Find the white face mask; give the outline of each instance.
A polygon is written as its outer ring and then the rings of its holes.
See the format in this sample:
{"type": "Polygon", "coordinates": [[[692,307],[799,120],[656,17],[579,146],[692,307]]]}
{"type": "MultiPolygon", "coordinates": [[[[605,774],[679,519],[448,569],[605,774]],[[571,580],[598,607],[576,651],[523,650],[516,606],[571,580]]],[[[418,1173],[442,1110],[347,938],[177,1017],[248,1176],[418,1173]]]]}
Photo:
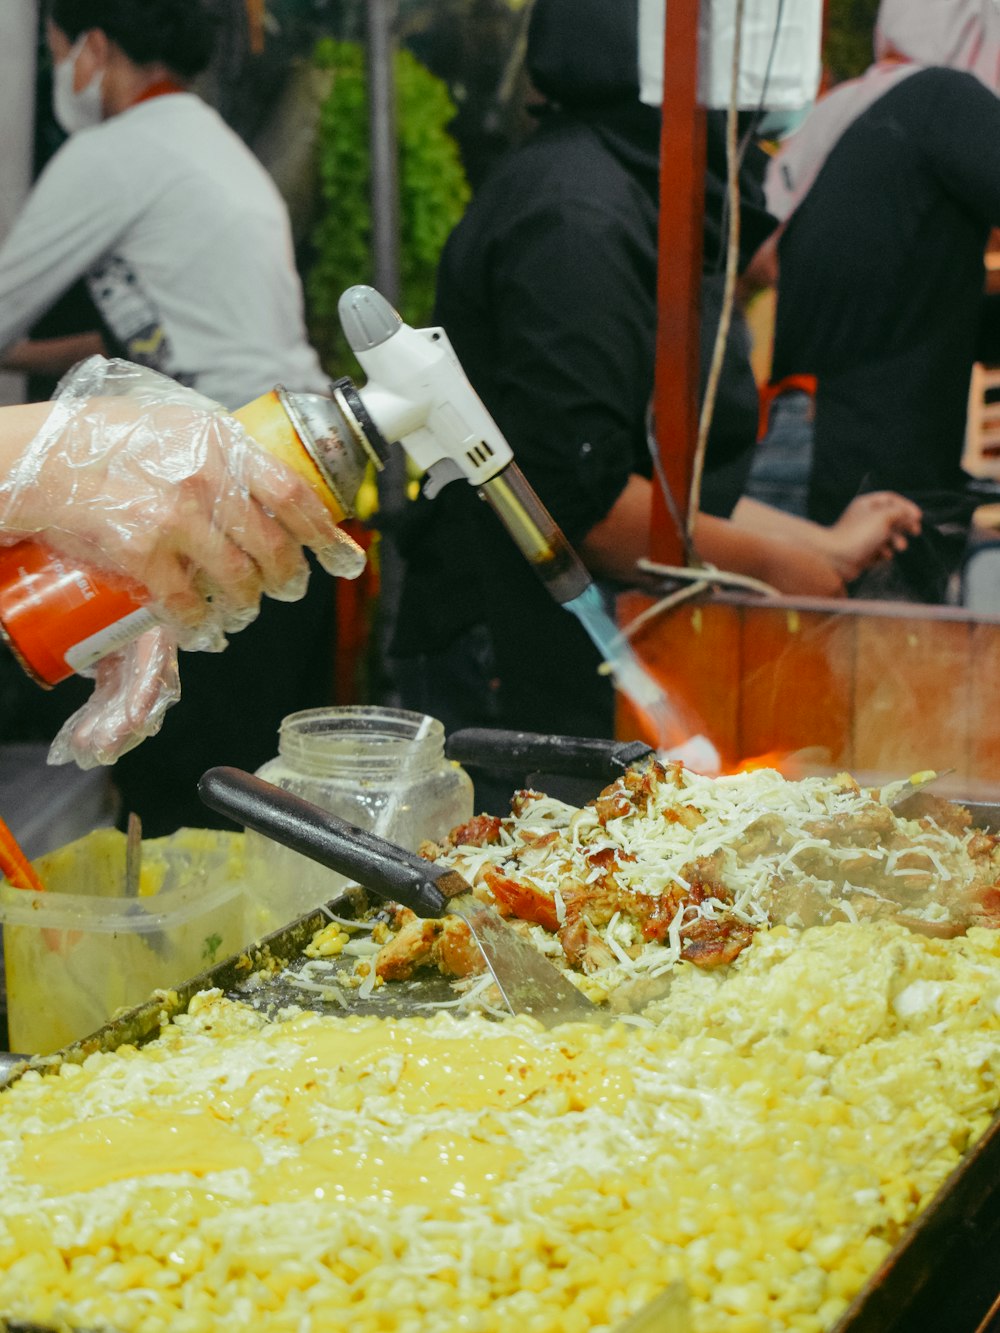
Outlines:
{"type": "Polygon", "coordinates": [[[100,70],[80,92],[74,90],[76,63],[88,35],[84,33],[78,39],[67,56],[55,64],[53,71],[53,110],[56,120],[69,135],[99,123],[103,120],[102,91],[104,71],[100,70]]]}

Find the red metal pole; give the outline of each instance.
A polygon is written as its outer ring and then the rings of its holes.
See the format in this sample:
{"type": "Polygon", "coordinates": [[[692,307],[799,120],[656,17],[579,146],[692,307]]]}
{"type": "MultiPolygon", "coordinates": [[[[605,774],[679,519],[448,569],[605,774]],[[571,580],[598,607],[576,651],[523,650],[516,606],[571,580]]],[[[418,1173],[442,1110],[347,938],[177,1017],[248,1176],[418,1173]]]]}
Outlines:
{"type": "MultiPolygon", "coordinates": [[[[667,0],[664,39],[663,123],[661,140],[658,278],[658,320],[653,408],[654,425],[663,467],[683,523],[686,516],[698,427],[699,318],[706,149],[705,114],[697,101],[699,0],[667,0]]],[[[661,563],[684,564],[683,539],[658,490],[654,492],[650,556],[661,563]]]]}

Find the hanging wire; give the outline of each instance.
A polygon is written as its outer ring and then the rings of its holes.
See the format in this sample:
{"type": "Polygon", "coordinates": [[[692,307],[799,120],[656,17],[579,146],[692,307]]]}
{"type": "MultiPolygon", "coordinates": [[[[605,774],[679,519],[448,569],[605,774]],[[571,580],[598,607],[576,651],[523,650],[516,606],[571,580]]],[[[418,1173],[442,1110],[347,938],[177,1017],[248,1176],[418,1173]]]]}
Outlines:
{"type": "MultiPolygon", "coordinates": [[[[737,170],[741,173],[749,146],[763,117],[779,41],[786,0],[778,0],[774,25],[758,102],[739,141],[737,170]]],[[[730,207],[728,191],[724,198],[720,234],[724,237],[727,233],[730,207]]],[[[720,249],[719,262],[723,258],[720,249]]]]}
{"type": "Polygon", "coordinates": [[[702,563],[692,543],[668,478],[665,471],[656,436],[652,401],[649,403],[646,416],[646,441],[651,460],[654,475],[667,509],[682,543],[684,557],[688,566],[692,568],[700,568],[702,563]]]}
{"type": "Polygon", "coordinates": [[[740,197],[738,146],[739,79],[742,50],[742,28],[745,0],[736,0],[734,26],[730,92],[726,129],[727,153],[727,194],[730,212],[726,251],[725,280],[722,307],[713,347],[712,358],[699,420],[698,435],[694,455],[686,525],[688,541],[693,546],[694,527],[698,516],[707,445],[730,327],[739,265],[740,197]]]}
{"type": "Polygon", "coordinates": [[[532,5],[526,4],[517,19],[506,60],[482,121],[483,129],[491,135],[500,132],[505,112],[525,74],[527,46],[527,37],[532,5]]]}

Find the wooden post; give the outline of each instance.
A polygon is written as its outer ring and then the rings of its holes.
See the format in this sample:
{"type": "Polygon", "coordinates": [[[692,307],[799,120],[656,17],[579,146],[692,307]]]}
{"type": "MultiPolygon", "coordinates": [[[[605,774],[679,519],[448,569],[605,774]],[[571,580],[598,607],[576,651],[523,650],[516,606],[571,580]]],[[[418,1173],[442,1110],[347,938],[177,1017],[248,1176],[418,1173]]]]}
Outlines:
{"type": "MultiPolygon", "coordinates": [[[[668,0],[665,19],[657,294],[658,310],[653,416],[660,457],[683,524],[686,518],[699,416],[699,321],[706,152],[706,117],[697,101],[699,0],[668,0]]],[[[654,490],[650,551],[653,559],[668,564],[684,564],[684,540],[660,493],[654,490]]]]}

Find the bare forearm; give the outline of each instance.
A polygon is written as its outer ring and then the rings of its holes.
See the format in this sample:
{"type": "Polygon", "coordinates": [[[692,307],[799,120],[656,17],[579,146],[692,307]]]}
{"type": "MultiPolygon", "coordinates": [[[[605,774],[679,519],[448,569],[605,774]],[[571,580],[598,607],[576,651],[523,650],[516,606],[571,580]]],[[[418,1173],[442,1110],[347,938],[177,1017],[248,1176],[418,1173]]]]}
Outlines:
{"type": "Polygon", "coordinates": [[[579,544],[579,551],[591,572],[598,576],[625,582],[635,579],[635,562],[649,554],[652,493],[651,482],[634,473],[606,517],[593,527],[579,544]]]}
{"type": "Polygon", "coordinates": [[[789,540],[815,540],[818,525],[809,520],[743,496],[738,501],[730,517],[733,523],[743,529],[789,540]]]}
{"type": "Polygon", "coordinates": [[[704,559],[717,567],[761,579],[783,593],[824,597],[844,596],[845,584],[831,561],[813,547],[781,535],[770,535],[731,521],[700,513],[695,524],[695,545],[704,559]]]}
{"type": "Polygon", "coordinates": [[[905,549],[910,539],[920,533],[922,517],[919,507],[904,497],[893,492],[873,492],[855,498],[833,525],[824,526],[747,498],[741,498],[733,514],[734,523],[746,530],[801,546],[808,546],[832,563],[840,577],[849,582],[858,577],[863,571],[905,549]]]}
{"type": "MultiPolygon", "coordinates": [[[[803,541],[800,529],[812,529],[817,526],[805,520],[790,521],[786,534],[765,532],[749,521],[751,510],[744,513],[746,525],[700,513],[694,527],[694,544],[704,559],[715,566],[759,578],[783,592],[830,597],[843,595],[845,585],[830,560],[812,545],[803,541]]],[[[633,475],[604,520],[594,526],[579,544],[579,550],[589,569],[596,575],[626,582],[634,579],[636,562],[649,554],[652,486],[646,478],[633,475]]],[[[765,506],[755,506],[765,514],[776,513],[765,506]]]]}
{"type": "Polygon", "coordinates": [[[3,356],[0,366],[4,370],[21,373],[60,376],[79,362],[90,356],[103,354],[105,350],[102,336],[96,331],[46,339],[25,339],[11,346],[3,356]]]}

